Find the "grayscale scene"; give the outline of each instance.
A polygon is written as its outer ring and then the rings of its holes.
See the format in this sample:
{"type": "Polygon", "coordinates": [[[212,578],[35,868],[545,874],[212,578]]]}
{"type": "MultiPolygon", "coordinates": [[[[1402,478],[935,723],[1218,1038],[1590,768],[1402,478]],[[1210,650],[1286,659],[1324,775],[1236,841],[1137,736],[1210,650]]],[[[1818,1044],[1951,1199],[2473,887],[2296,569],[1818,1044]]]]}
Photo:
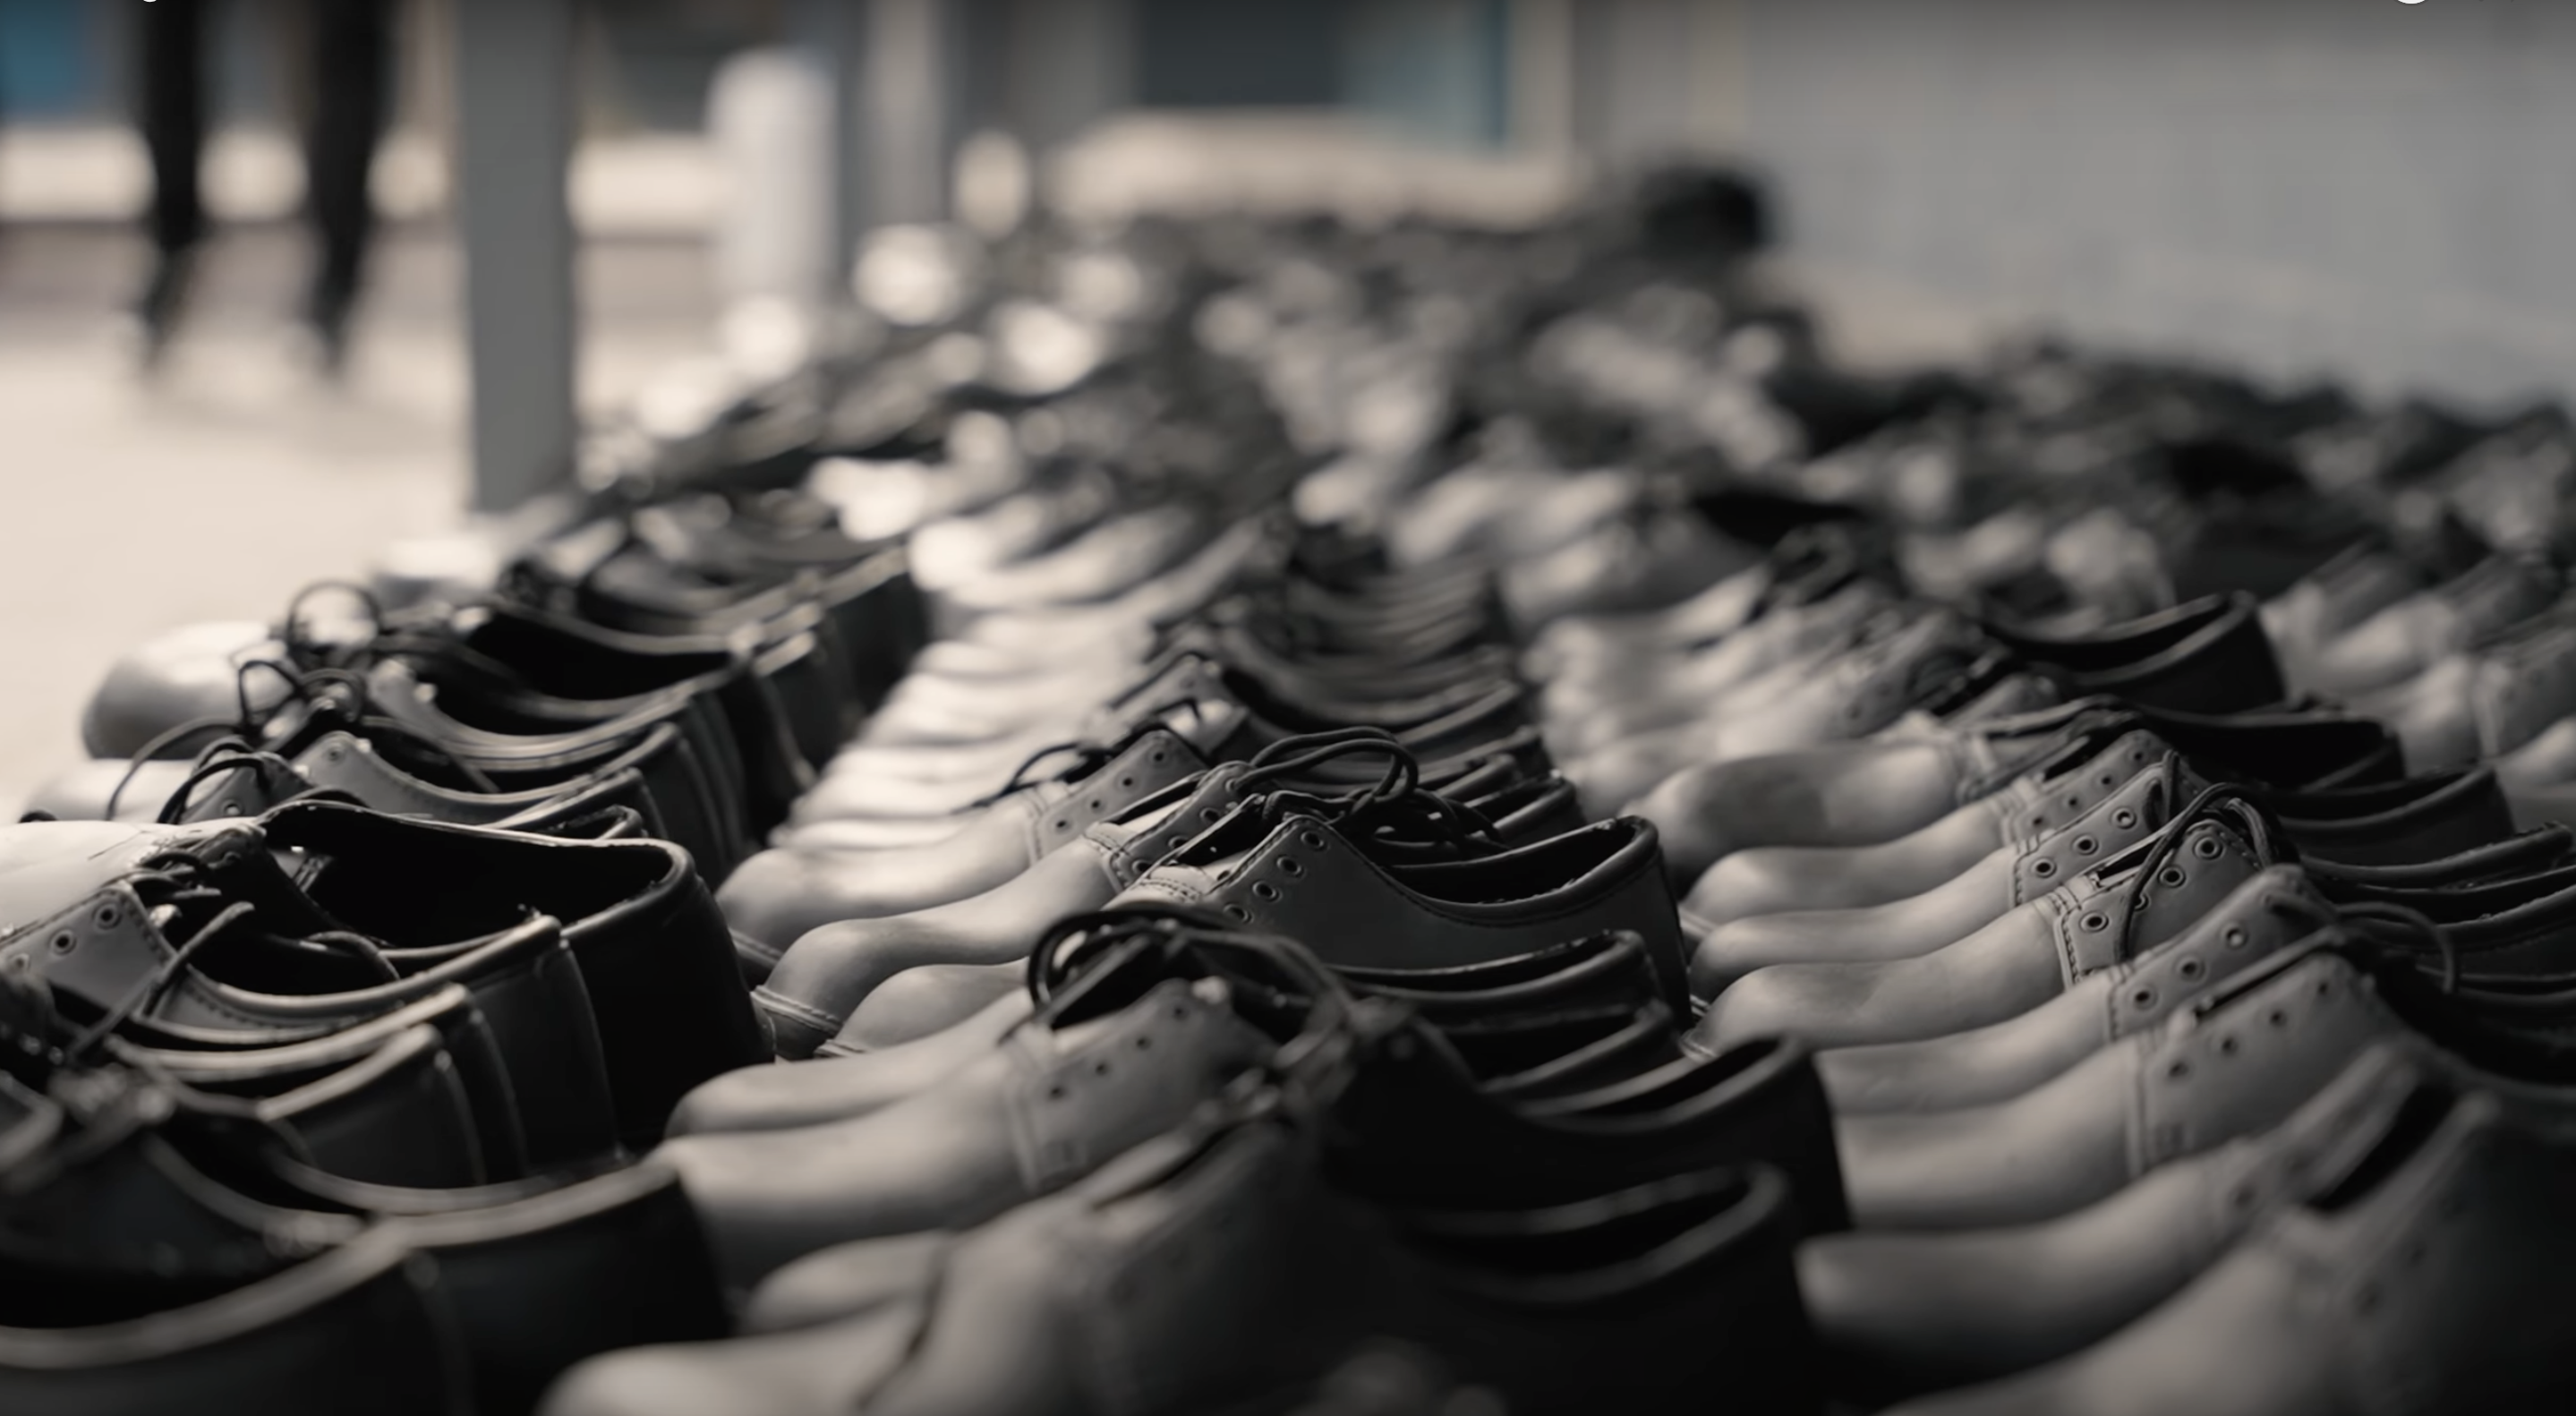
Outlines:
{"type": "Polygon", "coordinates": [[[0,1416],[2535,1416],[2576,1411],[2576,106],[2576,6],[2553,0],[0,0],[0,1416]]]}

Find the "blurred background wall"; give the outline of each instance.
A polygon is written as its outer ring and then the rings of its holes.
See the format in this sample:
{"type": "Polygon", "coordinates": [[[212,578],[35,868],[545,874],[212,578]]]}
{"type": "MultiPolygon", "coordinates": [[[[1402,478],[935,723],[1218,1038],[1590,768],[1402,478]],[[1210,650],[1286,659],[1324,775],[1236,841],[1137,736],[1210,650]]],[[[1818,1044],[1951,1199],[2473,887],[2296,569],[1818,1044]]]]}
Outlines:
{"type": "MultiPolygon", "coordinates": [[[[2317,372],[2495,400],[2544,388],[2576,362],[2576,177],[2563,150],[2576,121],[2576,6],[2552,0],[1113,0],[581,0],[579,72],[587,147],[576,204],[588,228],[638,226],[683,234],[716,218],[723,180],[695,138],[716,72],[745,47],[813,41],[819,15],[920,14],[937,30],[936,100],[893,124],[918,151],[861,150],[879,170],[926,161],[929,173],[875,214],[912,217],[947,203],[945,160],[976,130],[1009,130],[1044,151],[1116,114],[1355,116],[1419,145],[1606,161],[1702,152],[1747,159],[1775,181],[1791,256],[1865,353],[1950,353],[2001,329],[2045,323],[2084,338],[2237,360],[2287,376],[2317,372]]],[[[111,127],[126,108],[118,19],[131,7],[76,0],[0,0],[0,125],[0,223],[62,201],[113,214],[138,199],[140,170],[96,157],[46,164],[24,137],[111,127]],[[46,195],[46,181],[90,182],[85,199],[46,195]]],[[[274,0],[238,0],[217,89],[241,132],[214,159],[249,214],[282,215],[294,199],[279,87],[249,18],[274,0]]],[[[458,0],[414,5],[404,129],[380,165],[379,187],[400,216],[441,210],[439,9],[458,0]]]]}
{"type": "Polygon", "coordinates": [[[1822,269],[1848,274],[1853,294],[1971,325],[2043,319],[2079,335],[2158,349],[2202,352],[2285,373],[2328,368],[2379,388],[2420,387],[2490,398],[2562,388],[2576,349],[2576,4],[2526,0],[1745,0],[1738,15],[1746,55],[1742,147],[1778,176],[1793,245],[1822,269]]]}

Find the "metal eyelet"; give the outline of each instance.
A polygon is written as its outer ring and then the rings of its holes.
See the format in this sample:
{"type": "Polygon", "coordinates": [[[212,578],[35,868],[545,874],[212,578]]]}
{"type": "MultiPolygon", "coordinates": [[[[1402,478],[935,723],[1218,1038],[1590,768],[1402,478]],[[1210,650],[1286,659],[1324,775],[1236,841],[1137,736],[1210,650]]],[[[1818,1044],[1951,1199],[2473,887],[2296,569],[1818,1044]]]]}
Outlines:
{"type": "Polygon", "coordinates": [[[2195,981],[2201,977],[2206,967],[2195,957],[2188,957],[2179,961],[2176,966],[2176,973],[2187,981],[2195,981]]]}
{"type": "Polygon", "coordinates": [[[2132,991],[2131,997],[2132,1005],[2141,1010],[2152,1008],[2157,1000],[2157,991],[2151,987],[2140,987],[2132,991]]]}
{"type": "Polygon", "coordinates": [[[2194,854],[2204,859],[2216,859],[2221,855],[2223,848],[2214,837],[2205,836],[2198,839],[2193,846],[2194,854]]]}
{"type": "Polygon", "coordinates": [[[2233,1056],[2239,1051],[2238,1041],[2233,1035],[2220,1037],[2215,1046],[2221,1055],[2233,1056]]]}
{"type": "Polygon", "coordinates": [[[1070,824],[1069,819],[1058,819],[1053,824],[1053,830],[1061,831],[1070,829],[1070,824]]]}
{"type": "Polygon", "coordinates": [[[50,941],[50,947],[54,953],[61,955],[70,953],[77,947],[78,939],[72,932],[67,930],[56,933],[50,941]]]}
{"type": "Polygon", "coordinates": [[[1284,873],[1292,877],[1302,876],[1303,872],[1303,867],[1294,857],[1283,856],[1277,859],[1277,867],[1284,873]]]}
{"type": "Polygon", "coordinates": [[[1272,902],[1280,898],[1280,892],[1266,880],[1253,883],[1251,890],[1255,897],[1265,902],[1272,902]]]}
{"type": "Polygon", "coordinates": [[[2179,1080],[2188,1075],[2189,1068],[2185,1062],[2177,1061],[2169,1065],[2166,1071],[2167,1080],[2179,1080]]]}
{"type": "Polygon", "coordinates": [[[1248,911],[1238,905],[1229,904],[1223,907],[1223,912],[1238,922],[1249,922],[1251,917],[1248,911]]]}
{"type": "Polygon", "coordinates": [[[2107,772],[2100,775],[2098,780],[2101,787],[2110,788],[2117,786],[2117,778],[2112,774],[2107,772]]]}
{"type": "Polygon", "coordinates": [[[1096,812],[1103,809],[1104,803],[1099,799],[1091,799],[1087,805],[1087,809],[1096,812]]]}
{"type": "Polygon", "coordinates": [[[1158,764],[1166,760],[1166,753],[1160,750],[1149,753],[1149,761],[1158,764]]]}
{"type": "Polygon", "coordinates": [[[2081,808],[2081,799],[2079,795],[2070,794],[2066,799],[2066,804],[2069,810],[2076,810],[2081,808]]]}
{"type": "Polygon", "coordinates": [[[2137,824],[2138,818],[2135,811],[2125,807],[2116,810],[2113,817],[2114,825],[2122,829],[2128,829],[2133,827],[2137,824]]]}
{"type": "Polygon", "coordinates": [[[2109,920],[2107,916],[2097,911],[2085,914],[2079,922],[2082,928],[2089,932],[2098,932],[2108,927],[2109,920]]]}
{"type": "Polygon", "coordinates": [[[1322,849],[1327,845],[1326,838],[1318,832],[1310,831],[1301,832],[1300,841],[1312,849],[1322,849]]]}
{"type": "Polygon", "coordinates": [[[1212,822],[1219,820],[1223,814],[1218,808],[1212,807],[1202,808],[1201,816],[1206,820],[1212,822]]]}
{"type": "Polygon", "coordinates": [[[2088,835],[2076,838],[2073,842],[2073,847],[2077,853],[2088,856],[2094,854],[2099,847],[2099,841],[2094,837],[2088,835]]]}
{"type": "Polygon", "coordinates": [[[2032,863],[2031,870],[2034,875],[2043,879],[2051,877],[2056,873],[2055,863],[2050,858],[2042,857],[2032,863]]]}
{"type": "Polygon", "coordinates": [[[121,920],[121,914],[116,904],[108,903],[98,907],[93,916],[96,926],[102,930],[115,928],[121,920]]]}
{"type": "Polygon", "coordinates": [[[2180,868],[2169,866],[2158,877],[2159,883],[2168,888],[2178,888],[2187,882],[2187,876],[2180,868]]]}
{"type": "Polygon", "coordinates": [[[2289,1016],[2285,1010],[2273,1009],[2267,1015],[2267,1021],[2274,1027],[2286,1027],[2289,1021],[2289,1016]]]}
{"type": "Polygon", "coordinates": [[[1122,789],[1131,788],[1136,784],[1133,775],[1128,776],[1124,776],[1119,780],[1119,784],[1122,789]]]}
{"type": "Polygon", "coordinates": [[[2248,941],[2247,931],[2241,926],[2231,925],[2221,934],[2225,947],[2232,949],[2241,949],[2248,941]]]}

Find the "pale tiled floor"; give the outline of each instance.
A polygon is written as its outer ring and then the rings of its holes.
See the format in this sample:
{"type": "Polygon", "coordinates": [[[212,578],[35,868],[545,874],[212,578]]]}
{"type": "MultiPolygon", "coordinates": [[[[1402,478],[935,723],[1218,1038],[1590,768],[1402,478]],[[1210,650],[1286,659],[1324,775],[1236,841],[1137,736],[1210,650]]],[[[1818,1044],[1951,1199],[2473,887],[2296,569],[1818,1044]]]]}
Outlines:
{"type": "MultiPolygon", "coordinates": [[[[115,227],[73,224],[0,229],[0,811],[12,817],[29,787],[78,756],[78,711],[105,668],[124,648],[162,629],[213,618],[273,619],[295,589],[317,578],[354,575],[385,542],[455,524],[464,501],[463,380],[454,246],[432,225],[394,229],[381,244],[378,278],[345,387],[325,387],[298,370],[286,315],[294,309],[303,262],[300,233],[277,226],[232,231],[208,254],[196,319],[161,378],[148,386],[132,376],[115,315],[141,272],[140,244],[115,227]]],[[[714,310],[702,242],[668,239],[593,242],[583,256],[584,401],[611,406],[654,372],[705,348],[714,310]]]]}

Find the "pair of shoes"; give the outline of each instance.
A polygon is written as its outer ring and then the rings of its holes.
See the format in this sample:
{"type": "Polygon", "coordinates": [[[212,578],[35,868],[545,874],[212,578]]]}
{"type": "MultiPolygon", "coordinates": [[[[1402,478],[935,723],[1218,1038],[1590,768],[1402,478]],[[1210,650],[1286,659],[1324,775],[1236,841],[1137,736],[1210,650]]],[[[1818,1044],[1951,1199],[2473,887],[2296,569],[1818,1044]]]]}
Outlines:
{"type": "Polygon", "coordinates": [[[614,806],[634,812],[643,830],[686,846],[709,879],[721,880],[810,783],[859,712],[910,651],[917,609],[897,551],[878,551],[796,522],[798,506],[773,494],[735,504],[718,497],[648,509],[560,537],[524,557],[492,599],[456,611],[435,606],[388,616],[365,596],[366,620],[354,635],[325,639],[304,619],[301,596],[280,630],[209,626],[142,647],[114,668],[90,705],[84,732],[102,759],[37,793],[36,809],[70,820],[138,813],[173,821],[253,814],[310,790],[337,791],[381,809],[473,824],[540,825],[614,806]],[[196,762],[157,760],[202,746],[196,762]]]}
{"type": "MultiPolygon", "coordinates": [[[[1267,811],[1274,791],[1329,788],[1328,770],[1352,760],[1385,764],[1388,783],[1329,798],[1301,793],[1285,800],[1309,819],[1300,829],[1307,851],[1320,852],[1329,838],[1345,841],[1357,870],[1373,865],[1405,878],[1439,862],[1495,856],[1583,828],[1569,786],[1551,776],[1530,776],[1513,756],[1500,754],[1425,769],[1393,737],[1363,729],[1281,740],[1240,763],[1224,763],[1183,778],[1073,833],[1059,829],[1040,839],[1053,847],[992,888],[929,908],[822,924],[800,936],[766,973],[757,996],[769,1013],[784,1056],[803,1056],[848,1030],[852,1045],[879,1045],[954,1021],[998,992],[1056,919],[1101,908],[1121,893],[1171,888],[1164,866],[1215,837],[1238,813],[1267,811]],[[889,985],[910,998],[869,999],[889,985]]],[[[1332,883],[1285,853],[1276,880],[1250,871],[1214,908],[1248,913],[1256,905],[1285,904],[1290,882],[1332,883]]],[[[1020,849],[1025,836],[978,828],[974,838],[911,851],[923,872],[976,861],[966,847],[993,838],[1020,849]]],[[[1150,748],[1139,755],[1144,768],[1161,765],[1150,748]]],[[[881,859],[875,867],[894,872],[903,862],[881,859]]],[[[1604,918],[1602,927],[1627,926],[1631,920],[1604,918]]],[[[1329,874],[1319,853],[1314,869],[1329,874]]]]}
{"type": "MultiPolygon", "coordinates": [[[[1711,868],[1684,906],[1687,926],[1696,931],[1695,988],[1703,998],[1765,964],[1908,958],[1960,941],[2017,911],[2081,889],[2090,875],[2115,876],[2135,865],[2134,850],[2161,833],[2210,787],[2182,756],[2142,729],[2122,734],[2101,751],[2025,778],[1921,831],[1880,846],[1743,852],[1711,868]],[[2064,812],[2020,811],[2032,796],[2064,812]],[[2000,836],[2000,843],[1980,856],[1974,848],[2000,836]]],[[[2510,810],[2492,772],[2437,773],[2384,787],[2298,793],[2238,784],[2270,805],[2287,840],[2321,860],[2350,864],[2437,859],[2511,835],[2510,810]]]]}
{"type": "MultiPolygon", "coordinates": [[[[998,1119],[967,1122],[1000,1154],[970,1167],[1016,1190],[1032,1160],[1074,1170],[970,1228],[825,1246],[769,1275],[750,1300],[745,1338],[616,1354],[579,1367],[548,1401],[553,1416],[694,1409],[793,1410],[834,1402],[887,1410],[1070,1410],[1113,1396],[1147,1412],[1284,1399],[1312,1383],[1363,1337],[1415,1341],[1519,1410],[1586,1410],[1603,1398],[1667,1402],[1723,1372],[1750,1410],[1816,1410],[1787,1250],[1811,1196],[1745,1152],[1832,1158],[1815,1144],[1822,1111],[1801,1060],[1775,1051],[1721,1065],[1666,1063],[1599,1092],[1556,1096],[1544,1112],[1507,1102],[1464,1059],[1508,1054],[1477,1033],[1515,1010],[1545,1014],[1602,986],[1529,988],[1625,955],[1633,1000],[1652,988],[1628,940],[1593,942],[1549,962],[1504,965],[1499,986],[1463,987],[1455,974],[1405,985],[1446,1020],[1350,992],[1287,942],[1139,912],[1075,923],[1031,979],[1038,1009],[991,1062],[839,1123],[850,1181],[909,1164],[920,1148],[858,1143],[975,1115],[963,1102],[1012,1071],[1051,1145],[1030,1153],[998,1119]],[[1139,1140],[1105,1123],[1196,1073],[1144,1076],[1173,1042],[1235,1074],[1194,1082],[1195,1105],[1160,1102],[1162,1132],[1139,1140]],[[1175,1013],[1211,1018],[1242,1036],[1254,1061],[1210,1046],[1175,1013]],[[1783,1103],[1804,1108],[1803,1151],[1771,1117],[1783,1103]],[[1122,1141],[1124,1154],[1082,1156],[1082,1138],[1122,1141]],[[988,1360],[998,1338],[1015,1360],[988,1360]]],[[[696,1181],[729,1146],[747,1161],[817,1139],[795,1130],[691,1135],[665,1149],[696,1181]]],[[[916,1200],[945,1206],[954,1181],[914,1175],[916,1200]]],[[[847,1218],[849,1205],[825,1183],[806,1203],[847,1218]]],[[[755,1185],[761,1165],[740,1163],[729,1183],[755,1185]]],[[[876,1064],[873,1056],[789,1071],[876,1064]]]]}
{"type": "Polygon", "coordinates": [[[2464,1394],[2489,1409],[2539,1409],[2568,1390],[2568,1372],[2554,1355],[2487,1338],[2530,1317],[2552,1322],[2576,1310],[2552,1257],[2572,1233],[2542,1180],[2569,1163],[2564,997],[2444,995],[2403,963],[2397,973],[2353,963],[2374,953],[2327,931],[2288,949],[2155,1025],[2007,1104],[1903,1119],[1986,1144],[2051,1146],[2054,1192],[1893,1221],[1896,1230],[1821,1240],[1802,1256],[1802,1278],[1828,1344],[1883,1395],[2000,1378],[1905,1411],[2266,1409],[2354,1400],[2399,1367],[2450,1401],[2464,1394]],[[2076,1143],[2063,1123],[2054,1144],[2028,1129],[2006,1142],[2002,1119],[2062,1110],[2082,1093],[2113,1105],[2115,1133],[2076,1143]],[[2243,1354],[2216,1384],[2174,1365],[2187,1342],[2193,1352],[2243,1354]],[[2015,1264],[2010,1296],[1977,1280],[1996,1261],[2015,1264]]]}
{"type": "Polygon", "coordinates": [[[1110,1157],[1174,1126],[1231,1080],[1339,1017],[1344,990],[1411,1009],[1434,1033],[1416,1039],[1424,1058],[1385,1063],[1381,1098],[1354,1100],[1343,1119],[1352,1134],[1370,1134],[1391,1113],[1442,1116],[1436,1141],[1388,1130],[1374,1145],[1389,1188],[1465,1182],[1442,1150],[1481,1155],[1486,1132],[1522,1154],[1520,1181],[1551,1184],[1544,1142],[1562,1132],[1569,1176],[1597,1175],[1646,1134],[1665,1150],[1682,1144],[1688,1115],[1791,1169],[1818,1225],[1840,1223],[1839,1189],[1822,1098],[1802,1057],[1765,1048],[1707,1065],[1680,1059],[1674,1022],[1644,943],[1631,933],[1601,935],[1486,963],[1440,968],[1349,967],[1326,977],[1296,952],[1289,977],[1246,978],[1243,963],[1209,964],[1276,945],[1158,911],[1131,909],[1069,920],[1031,965],[1017,1020],[1000,1029],[961,1028],[876,1054],[736,1074],[710,1083],[684,1105],[661,1155],[687,1176],[730,1274],[747,1284],[796,1256],[859,1238],[969,1225],[1073,1181],[1110,1157]]]}
{"type": "Polygon", "coordinates": [[[417,1088],[367,1093],[394,1110],[334,1112],[303,1141],[359,1177],[397,1183],[472,1184],[580,1162],[657,1139],[680,1096],[708,1077],[766,1056],[770,1047],[731,962],[730,939],[705,887],[676,846],[653,840],[573,841],[398,818],[317,800],[245,820],[166,828],[106,823],[26,823],[0,831],[13,929],[5,967],[42,984],[93,1046],[142,1046],[163,1066],[211,1085],[302,1085],[316,1070],[367,1055],[419,1077],[417,1088]]]}
{"type": "Polygon", "coordinates": [[[63,1060],[30,1014],[43,1012],[42,997],[13,982],[2,1000],[12,1064],[0,1081],[0,1262],[9,1298],[0,1302],[0,1405],[20,1411],[172,1414],[222,1406],[299,1413],[531,1411],[560,1372],[602,1351],[720,1335],[727,1321],[699,1227],[674,1172],[655,1164],[574,1167],[501,1184],[421,1187],[355,1181],[318,1162],[279,1118],[413,1085],[399,1074],[352,1065],[257,1102],[127,1065],[63,1060]]]}

